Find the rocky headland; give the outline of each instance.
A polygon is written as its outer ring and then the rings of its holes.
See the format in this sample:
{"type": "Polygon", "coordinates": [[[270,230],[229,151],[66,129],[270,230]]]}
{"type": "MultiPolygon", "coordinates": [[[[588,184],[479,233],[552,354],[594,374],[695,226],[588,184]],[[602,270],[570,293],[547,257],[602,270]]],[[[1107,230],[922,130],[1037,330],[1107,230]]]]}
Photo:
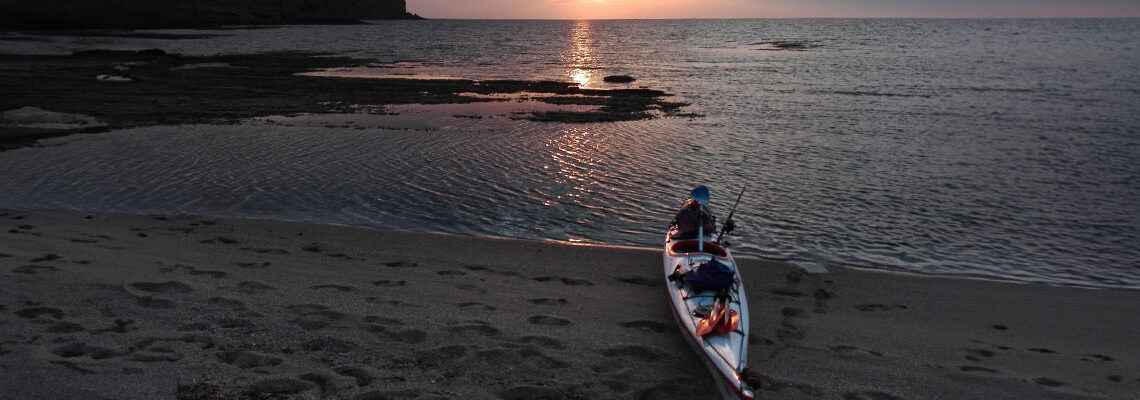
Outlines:
{"type": "Polygon", "coordinates": [[[146,1],[112,0],[94,2],[85,0],[0,0],[0,30],[75,29],[129,29],[213,27],[227,25],[308,24],[329,24],[352,23],[369,19],[417,19],[421,17],[407,12],[405,0],[173,0],[146,1]]]}

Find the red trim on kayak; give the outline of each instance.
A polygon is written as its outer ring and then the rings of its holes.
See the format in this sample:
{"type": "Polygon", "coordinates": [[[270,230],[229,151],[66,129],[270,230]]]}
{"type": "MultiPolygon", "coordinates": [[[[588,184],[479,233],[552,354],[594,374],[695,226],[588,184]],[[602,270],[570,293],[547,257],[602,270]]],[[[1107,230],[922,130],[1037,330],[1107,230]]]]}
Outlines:
{"type": "MultiPolygon", "coordinates": [[[[717,375],[727,383],[729,387],[734,388],[735,393],[740,399],[747,400],[754,400],[754,397],[745,395],[739,387],[718,368],[714,368],[717,373],[717,375]]],[[[681,330],[685,333],[686,337],[699,348],[701,347],[700,343],[685,326],[680,326],[681,330]]],[[[682,324],[684,321],[678,311],[678,309],[671,304],[670,307],[677,321],[682,324]]],[[[698,351],[702,357],[706,358],[715,366],[715,361],[704,351],[698,351]]],[[[665,290],[670,291],[668,283],[665,290]]],[[[672,302],[672,297],[670,294],[670,301],[672,302]]]]}
{"type": "MultiPolygon", "coordinates": [[[[699,244],[697,240],[681,240],[670,244],[668,250],[671,255],[685,254],[688,253],[701,253],[699,250],[699,244]]],[[[728,257],[727,251],[715,243],[706,241],[704,245],[703,253],[711,254],[720,257],[728,257]]]]}

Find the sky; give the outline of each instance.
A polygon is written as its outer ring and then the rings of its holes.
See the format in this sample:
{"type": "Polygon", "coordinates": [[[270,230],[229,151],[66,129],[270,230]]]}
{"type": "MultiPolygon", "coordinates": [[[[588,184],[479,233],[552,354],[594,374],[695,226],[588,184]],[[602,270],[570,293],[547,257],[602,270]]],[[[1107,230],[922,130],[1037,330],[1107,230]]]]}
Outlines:
{"type": "Polygon", "coordinates": [[[785,18],[808,17],[846,18],[899,17],[910,18],[1032,18],[1140,17],[1140,0],[406,0],[408,10],[428,18],[515,19],[696,18],[785,18]]]}

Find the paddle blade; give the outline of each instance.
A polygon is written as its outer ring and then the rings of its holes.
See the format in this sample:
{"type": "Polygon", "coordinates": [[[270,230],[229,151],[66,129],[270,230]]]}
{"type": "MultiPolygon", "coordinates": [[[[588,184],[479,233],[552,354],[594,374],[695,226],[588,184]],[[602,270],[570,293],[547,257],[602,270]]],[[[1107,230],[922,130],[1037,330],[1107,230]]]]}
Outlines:
{"type": "Polygon", "coordinates": [[[724,317],[726,308],[724,304],[718,299],[715,303],[708,317],[704,318],[698,323],[697,332],[697,336],[703,336],[712,332],[718,324],[724,317]]]}
{"type": "Polygon", "coordinates": [[[722,334],[726,334],[735,331],[739,325],[740,318],[738,313],[734,310],[728,310],[728,317],[720,320],[718,324],[712,329],[715,333],[722,334]]]}
{"type": "Polygon", "coordinates": [[[696,201],[702,205],[707,206],[709,201],[710,201],[710,197],[708,188],[704,186],[700,186],[692,190],[690,194],[690,198],[696,201]]]}

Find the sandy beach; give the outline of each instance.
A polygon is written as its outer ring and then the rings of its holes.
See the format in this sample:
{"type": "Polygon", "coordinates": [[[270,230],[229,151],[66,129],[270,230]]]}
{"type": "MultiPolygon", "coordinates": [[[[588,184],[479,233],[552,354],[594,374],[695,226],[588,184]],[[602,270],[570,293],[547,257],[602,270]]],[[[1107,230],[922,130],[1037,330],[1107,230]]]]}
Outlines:
{"type": "MultiPolygon", "coordinates": [[[[512,399],[717,398],[711,379],[670,318],[656,250],[400,232],[289,222],[181,216],[129,216],[60,211],[0,210],[0,385],[4,399],[53,398],[344,398],[379,399],[494,398],[512,399]]],[[[1140,362],[1134,355],[1140,331],[1140,293],[915,276],[829,267],[828,273],[808,273],[791,263],[748,259],[740,262],[752,313],[750,360],[763,398],[919,399],[923,398],[1135,398],[1140,391],[1140,362]]]]}

